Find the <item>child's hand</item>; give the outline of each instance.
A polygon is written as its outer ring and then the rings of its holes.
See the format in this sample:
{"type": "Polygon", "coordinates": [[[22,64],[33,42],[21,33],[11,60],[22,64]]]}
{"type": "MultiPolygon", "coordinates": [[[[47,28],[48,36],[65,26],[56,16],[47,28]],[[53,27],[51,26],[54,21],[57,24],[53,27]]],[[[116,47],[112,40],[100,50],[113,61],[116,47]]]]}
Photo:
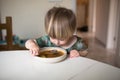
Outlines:
{"type": "Polygon", "coordinates": [[[38,46],[34,46],[30,49],[29,49],[31,53],[33,56],[38,55],[40,50],[38,46]]]}
{"type": "Polygon", "coordinates": [[[73,58],[80,56],[79,52],[76,50],[71,50],[70,52],[70,56],[68,57],[73,58]]]}
{"type": "Polygon", "coordinates": [[[25,44],[26,48],[29,49],[32,55],[38,55],[40,50],[39,47],[34,40],[28,40],[25,44]]]}
{"type": "Polygon", "coordinates": [[[85,50],[83,51],[79,51],[81,57],[82,56],[84,57],[87,56],[88,52],[88,50],[85,50]]]}

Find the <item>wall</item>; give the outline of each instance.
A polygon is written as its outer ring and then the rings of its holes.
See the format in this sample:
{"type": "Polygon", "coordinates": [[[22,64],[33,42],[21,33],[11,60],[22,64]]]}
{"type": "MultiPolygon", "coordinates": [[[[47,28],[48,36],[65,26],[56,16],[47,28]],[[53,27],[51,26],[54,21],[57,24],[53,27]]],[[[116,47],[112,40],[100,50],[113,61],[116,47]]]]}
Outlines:
{"type": "MultiPolygon", "coordinates": [[[[13,34],[15,34],[19,36],[21,38],[35,38],[41,36],[45,34],[44,27],[44,17],[47,11],[52,7],[56,5],[57,4],[53,2],[49,2],[49,0],[0,0],[2,1],[1,4],[2,8],[1,6],[1,18],[3,23],[6,16],[12,16],[13,22],[13,34]]],[[[73,6],[75,6],[75,4],[73,5],[73,1],[75,0],[62,0],[62,2],[60,2],[60,6],[62,6],[72,9],[74,9],[75,12],[75,8],[73,6]]],[[[57,6],[59,6],[58,4],[57,6]]]]}
{"type": "Polygon", "coordinates": [[[0,23],[1,21],[1,0],[0,1],[0,23]]]}
{"type": "Polygon", "coordinates": [[[118,28],[117,29],[117,40],[116,38],[117,42],[116,55],[116,62],[118,67],[120,68],[120,7],[119,3],[120,5],[120,0],[116,0],[117,2],[117,15],[116,13],[117,17],[116,24],[118,28]]]}
{"type": "Polygon", "coordinates": [[[95,37],[106,46],[107,40],[107,34],[108,26],[109,12],[109,8],[110,0],[97,0],[96,3],[97,1],[96,8],[96,30],[95,37]]]}
{"type": "Polygon", "coordinates": [[[94,12],[95,8],[95,0],[89,0],[89,7],[88,11],[89,9],[88,14],[89,18],[88,19],[88,24],[89,28],[88,26],[89,30],[90,33],[95,32],[95,29],[93,29],[94,27],[94,20],[95,12],[94,14],[95,10],[94,12]]]}
{"type": "Polygon", "coordinates": [[[117,36],[116,36],[118,28],[117,30],[117,23],[118,19],[117,21],[118,14],[117,16],[118,11],[117,7],[118,9],[118,0],[109,0],[111,1],[110,4],[110,8],[109,21],[108,35],[107,40],[107,48],[110,49],[114,49],[115,50],[116,49],[116,45],[117,41],[115,40],[117,36]]]}

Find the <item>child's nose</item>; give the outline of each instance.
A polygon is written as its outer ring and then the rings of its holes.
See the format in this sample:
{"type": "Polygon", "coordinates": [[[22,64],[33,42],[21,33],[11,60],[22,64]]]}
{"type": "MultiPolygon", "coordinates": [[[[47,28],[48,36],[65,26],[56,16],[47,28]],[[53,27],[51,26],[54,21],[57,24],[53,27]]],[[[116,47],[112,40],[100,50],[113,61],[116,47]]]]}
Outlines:
{"type": "Polygon", "coordinates": [[[59,40],[56,40],[56,45],[59,45],[59,40]]]}

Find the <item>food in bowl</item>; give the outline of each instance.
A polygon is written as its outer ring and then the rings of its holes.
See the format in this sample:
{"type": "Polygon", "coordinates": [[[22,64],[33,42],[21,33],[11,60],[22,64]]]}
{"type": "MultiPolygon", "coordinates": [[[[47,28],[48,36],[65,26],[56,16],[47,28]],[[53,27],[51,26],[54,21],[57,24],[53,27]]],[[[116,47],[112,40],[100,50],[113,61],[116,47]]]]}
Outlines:
{"type": "Polygon", "coordinates": [[[40,52],[39,56],[38,54],[39,57],[48,58],[52,58],[62,56],[64,53],[62,51],[56,50],[48,50],[40,52]]]}
{"type": "Polygon", "coordinates": [[[50,63],[54,63],[59,62],[63,60],[67,57],[67,53],[66,50],[63,49],[58,47],[44,47],[46,48],[42,48],[40,51],[39,55],[36,56],[36,58],[40,61],[50,63]]]}

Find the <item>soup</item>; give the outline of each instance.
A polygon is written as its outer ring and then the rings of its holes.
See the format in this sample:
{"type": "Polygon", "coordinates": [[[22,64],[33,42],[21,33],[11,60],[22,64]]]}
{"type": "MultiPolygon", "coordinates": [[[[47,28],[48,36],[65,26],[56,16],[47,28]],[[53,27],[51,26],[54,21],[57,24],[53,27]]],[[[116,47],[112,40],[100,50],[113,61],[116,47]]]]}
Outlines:
{"type": "Polygon", "coordinates": [[[62,51],[52,50],[46,50],[41,52],[40,53],[38,56],[40,57],[47,58],[52,58],[62,56],[64,53],[62,51]]]}

